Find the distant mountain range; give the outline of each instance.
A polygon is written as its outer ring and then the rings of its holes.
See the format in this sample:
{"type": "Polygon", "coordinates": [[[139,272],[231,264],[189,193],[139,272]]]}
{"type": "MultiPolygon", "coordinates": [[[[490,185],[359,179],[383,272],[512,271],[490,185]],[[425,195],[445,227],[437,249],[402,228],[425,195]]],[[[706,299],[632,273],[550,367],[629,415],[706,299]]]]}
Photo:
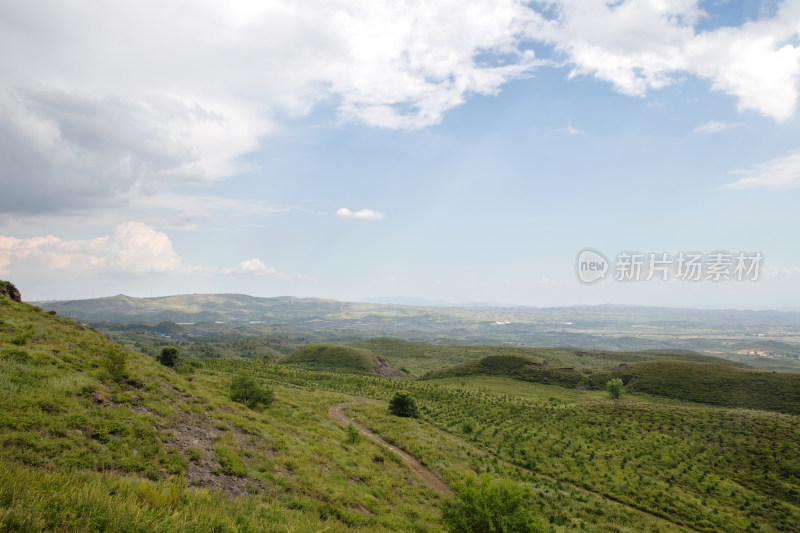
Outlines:
{"type": "Polygon", "coordinates": [[[767,340],[794,343],[800,341],[800,313],[779,311],[705,310],[615,305],[554,307],[548,308],[443,306],[444,302],[421,301],[429,305],[362,302],[343,302],[335,300],[284,296],[266,298],[237,294],[185,294],[151,298],[139,298],[122,295],[101,298],[40,303],[43,308],[91,324],[102,324],[215,323],[234,328],[247,328],[250,333],[257,332],[259,326],[290,326],[301,331],[326,332],[333,336],[361,338],[388,336],[423,342],[460,342],[476,344],[508,344],[625,350],[670,349],[718,350],[720,345],[767,340]]]}

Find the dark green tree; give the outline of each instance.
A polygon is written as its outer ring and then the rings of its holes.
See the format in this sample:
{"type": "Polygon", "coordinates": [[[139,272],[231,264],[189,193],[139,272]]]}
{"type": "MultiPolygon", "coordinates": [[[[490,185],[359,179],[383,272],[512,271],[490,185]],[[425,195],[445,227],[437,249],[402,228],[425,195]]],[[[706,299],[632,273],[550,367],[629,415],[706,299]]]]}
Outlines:
{"type": "Polygon", "coordinates": [[[612,399],[619,399],[624,391],[624,385],[622,379],[618,378],[614,378],[606,383],[606,389],[612,399]]]}
{"type": "Polygon", "coordinates": [[[419,412],[416,402],[412,396],[406,391],[400,390],[402,391],[396,391],[394,396],[389,403],[389,412],[396,416],[405,417],[418,418],[419,412]]]}
{"type": "Polygon", "coordinates": [[[177,348],[173,346],[168,346],[163,348],[160,353],[157,357],[157,359],[162,365],[174,368],[178,364],[179,358],[179,352],[177,348]]]}
{"type": "Polygon", "coordinates": [[[471,477],[455,484],[454,488],[458,499],[445,500],[442,505],[442,521],[447,531],[462,533],[504,532],[509,533],[535,533],[549,531],[531,509],[531,491],[525,486],[506,479],[493,479],[485,474],[478,479],[471,477]]]}
{"type": "Polygon", "coordinates": [[[274,394],[272,390],[262,385],[251,375],[243,371],[241,371],[232,378],[230,386],[230,396],[232,400],[246,405],[252,409],[254,409],[261,405],[268,407],[274,402],[274,394]]]}

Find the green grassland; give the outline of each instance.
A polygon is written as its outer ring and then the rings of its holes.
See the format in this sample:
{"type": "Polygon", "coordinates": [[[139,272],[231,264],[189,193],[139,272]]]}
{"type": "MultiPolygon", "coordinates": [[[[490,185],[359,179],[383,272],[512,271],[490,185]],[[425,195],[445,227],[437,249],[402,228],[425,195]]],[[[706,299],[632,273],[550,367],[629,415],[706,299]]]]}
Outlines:
{"type": "Polygon", "coordinates": [[[313,370],[324,370],[337,372],[368,374],[372,374],[376,366],[375,360],[377,355],[366,349],[349,346],[344,346],[326,343],[319,343],[306,346],[280,359],[279,363],[292,365],[313,370]]]}
{"type": "Polygon", "coordinates": [[[530,506],[548,530],[617,532],[650,531],[800,531],[800,417],[796,416],[793,374],[755,372],[734,364],[715,364],[691,352],[613,352],[509,347],[417,345],[382,339],[348,347],[311,345],[278,364],[272,358],[213,357],[172,369],[158,365],[152,357],[122,347],[81,324],[0,297],[0,531],[441,531],[439,504],[444,497],[430,489],[392,453],[366,439],[348,441],[345,428],[329,417],[329,407],[361,397],[386,401],[399,389],[407,390],[420,405],[421,419],[398,419],[380,405],[352,403],[344,409],[360,423],[416,457],[449,484],[479,474],[531,487],[530,506]],[[525,369],[568,368],[589,380],[606,372],[632,373],[622,400],[613,401],[603,391],[525,381],[515,374],[525,369]],[[708,405],[643,387],[646,382],[678,392],[677,380],[690,380],[685,387],[734,392],[735,399],[772,393],[785,396],[786,413],[708,405]],[[230,378],[243,371],[274,390],[276,401],[266,410],[253,410],[229,400],[230,378]],[[417,376],[452,365],[470,369],[470,373],[441,372],[425,379],[376,377],[367,366],[377,355],[417,376]],[[773,389],[782,378],[785,389],[773,389]]]}
{"type": "Polygon", "coordinates": [[[590,357],[594,363],[612,361],[620,364],[615,368],[605,368],[598,366],[584,367],[581,372],[572,367],[559,367],[545,363],[551,359],[563,364],[570,351],[537,349],[540,358],[515,354],[493,355],[427,373],[423,379],[437,379],[476,375],[508,377],[524,381],[575,388],[602,390],[609,380],[619,376],[627,386],[627,390],[689,401],[723,406],[770,410],[800,415],[800,373],[756,370],[745,368],[743,364],[687,352],[608,353],[604,352],[574,352],[582,357],[590,357]]]}
{"type": "Polygon", "coordinates": [[[190,376],[159,366],[151,358],[130,352],[75,322],[43,313],[28,305],[0,299],[0,530],[136,531],[391,530],[430,531],[438,529],[438,497],[378,447],[368,442],[345,444],[345,430],[326,415],[329,405],[347,400],[345,396],[275,382],[276,403],[266,412],[254,411],[228,400],[228,374],[203,371],[190,376]]]}
{"type": "MultiPolygon", "coordinates": [[[[272,368],[261,370],[279,381],[385,400],[398,388],[409,390],[422,406],[422,421],[402,421],[386,416],[382,407],[358,404],[348,408],[361,422],[402,448],[413,452],[446,480],[461,475],[458,467],[533,484],[537,494],[548,494],[552,488],[558,495],[532,503],[554,528],[625,531],[611,515],[632,508],[640,511],[639,522],[628,530],[677,530],[675,523],[703,531],[798,531],[800,522],[800,427],[797,416],[765,411],[720,408],[630,392],[619,402],[598,391],[583,391],[492,376],[471,376],[425,381],[389,380],[372,377],[272,368]],[[587,489],[603,496],[593,503],[584,492],[580,498],[568,491],[587,489]],[[653,515],[662,519],[661,525],[645,525],[640,521],[653,515]]],[[[212,363],[218,371],[232,371],[243,365],[258,372],[254,364],[222,359],[212,363]]]]}

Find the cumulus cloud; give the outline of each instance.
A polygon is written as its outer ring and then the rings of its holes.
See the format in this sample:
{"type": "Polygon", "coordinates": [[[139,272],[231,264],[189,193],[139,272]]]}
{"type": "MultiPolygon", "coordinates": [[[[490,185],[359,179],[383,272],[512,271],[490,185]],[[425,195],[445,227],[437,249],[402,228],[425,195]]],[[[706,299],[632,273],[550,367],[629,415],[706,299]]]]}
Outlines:
{"type": "Polygon", "coordinates": [[[239,157],[248,153],[273,129],[273,115],[303,115],[320,102],[335,103],[342,118],[386,128],[418,128],[439,122],[446,111],[464,102],[470,94],[496,94],[505,82],[525,75],[538,63],[532,50],[522,46],[529,23],[539,15],[514,0],[474,0],[467,5],[453,0],[424,3],[397,3],[388,0],[285,2],[154,0],[112,5],[83,0],[67,3],[50,0],[35,3],[11,0],[0,5],[0,151],[0,166],[12,187],[0,200],[0,212],[37,213],[93,207],[141,193],[152,194],[174,184],[202,184],[240,171],[239,157]]]}
{"type": "Polygon", "coordinates": [[[167,235],[139,222],[128,222],[117,225],[113,234],[86,240],[63,240],[52,235],[22,239],[0,235],[0,273],[7,274],[14,272],[11,265],[20,262],[29,261],[38,266],[53,270],[60,270],[76,272],[113,272],[137,275],[173,271],[180,265],[180,258],[173,249],[172,244],[167,235]]]}
{"type": "Polygon", "coordinates": [[[228,274],[250,274],[269,275],[273,275],[277,273],[276,269],[271,267],[267,267],[259,258],[253,258],[241,262],[234,267],[223,269],[221,273],[228,274]]]}
{"type": "Polygon", "coordinates": [[[312,276],[298,273],[284,273],[278,272],[274,267],[267,267],[259,258],[253,258],[243,261],[231,268],[226,268],[221,270],[222,274],[235,275],[248,275],[246,274],[272,276],[281,279],[312,279],[312,276]]]}
{"type": "Polygon", "coordinates": [[[793,153],[767,161],[747,170],[734,172],[744,177],[722,187],[722,189],[744,189],[763,188],[776,190],[796,188],[800,187],[800,150],[793,153]]]}
{"type": "Polygon", "coordinates": [[[621,93],[633,96],[642,96],[648,91],[679,82],[682,76],[689,74],[710,80],[712,89],[737,97],[739,111],[753,110],[782,122],[794,114],[798,95],[797,88],[800,77],[800,47],[797,40],[800,29],[800,8],[796,2],[784,2],[772,17],[751,21],[737,27],[724,27],[699,32],[694,28],[705,16],[697,0],[624,0],[616,2],[599,2],[595,0],[559,0],[548,2],[557,14],[535,31],[536,35],[552,44],[567,57],[567,64],[572,67],[570,76],[591,75],[609,82],[621,93]]]}
{"type": "Polygon", "coordinates": [[[374,221],[385,218],[385,214],[381,212],[370,210],[372,209],[364,209],[354,212],[347,208],[344,207],[337,210],[336,215],[341,218],[351,218],[374,221]]]}
{"type": "Polygon", "coordinates": [[[508,81],[524,77],[543,65],[568,65],[572,77],[585,75],[608,81],[621,93],[639,97],[692,75],[708,80],[711,88],[736,97],[740,111],[751,110],[782,121],[795,114],[800,74],[800,4],[788,0],[772,13],[738,26],[697,30],[705,16],[698,0],[617,0],[549,0],[532,4],[516,0],[439,0],[424,2],[310,0],[303,2],[155,0],[122,3],[7,0],[0,7],[0,166],[7,189],[0,198],[0,213],[37,213],[91,209],[154,195],[177,184],[203,184],[240,172],[242,158],[278,128],[275,117],[301,116],[320,104],[335,106],[341,118],[379,127],[415,129],[438,123],[446,113],[475,94],[496,95],[508,81]],[[556,51],[553,60],[538,59],[532,47],[556,51]]]}
{"type": "Polygon", "coordinates": [[[73,210],[88,207],[100,207],[132,195],[153,195],[168,185],[207,183],[236,172],[241,167],[235,163],[235,157],[255,147],[254,133],[260,133],[245,110],[230,108],[205,109],[195,102],[186,102],[167,96],[153,96],[134,101],[116,97],[94,97],[67,91],[38,89],[19,89],[0,93],[0,160],[7,185],[0,199],[0,212],[38,213],[62,209],[73,210]]]}
{"type": "Polygon", "coordinates": [[[710,135],[738,127],[742,124],[740,123],[733,123],[721,121],[711,120],[693,129],[693,132],[710,135]]]}

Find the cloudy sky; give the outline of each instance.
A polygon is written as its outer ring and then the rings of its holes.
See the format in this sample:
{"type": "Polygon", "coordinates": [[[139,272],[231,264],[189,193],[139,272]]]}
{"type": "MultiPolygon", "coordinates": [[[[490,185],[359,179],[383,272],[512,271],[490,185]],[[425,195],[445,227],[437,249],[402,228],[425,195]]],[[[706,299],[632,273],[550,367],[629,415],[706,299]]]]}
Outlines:
{"type": "Polygon", "coordinates": [[[800,196],[800,1],[712,0],[550,0],[528,3],[513,1],[256,0],[5,1],[0,4],[0,275],[15,282],[27,300],[215,292],[326,297],[349,300],[385,296],[540,305],[615,303],[701,307],[800,308],[800,247],[797,236],[800,196]],[[687,252],[763,254],[757,281],[614,280],[615,258],[623,251],[677,255],[687,252]],[[611,260],[608,280],[586,286],[577,280],[576,258],[588,246],[611,260]]]}

